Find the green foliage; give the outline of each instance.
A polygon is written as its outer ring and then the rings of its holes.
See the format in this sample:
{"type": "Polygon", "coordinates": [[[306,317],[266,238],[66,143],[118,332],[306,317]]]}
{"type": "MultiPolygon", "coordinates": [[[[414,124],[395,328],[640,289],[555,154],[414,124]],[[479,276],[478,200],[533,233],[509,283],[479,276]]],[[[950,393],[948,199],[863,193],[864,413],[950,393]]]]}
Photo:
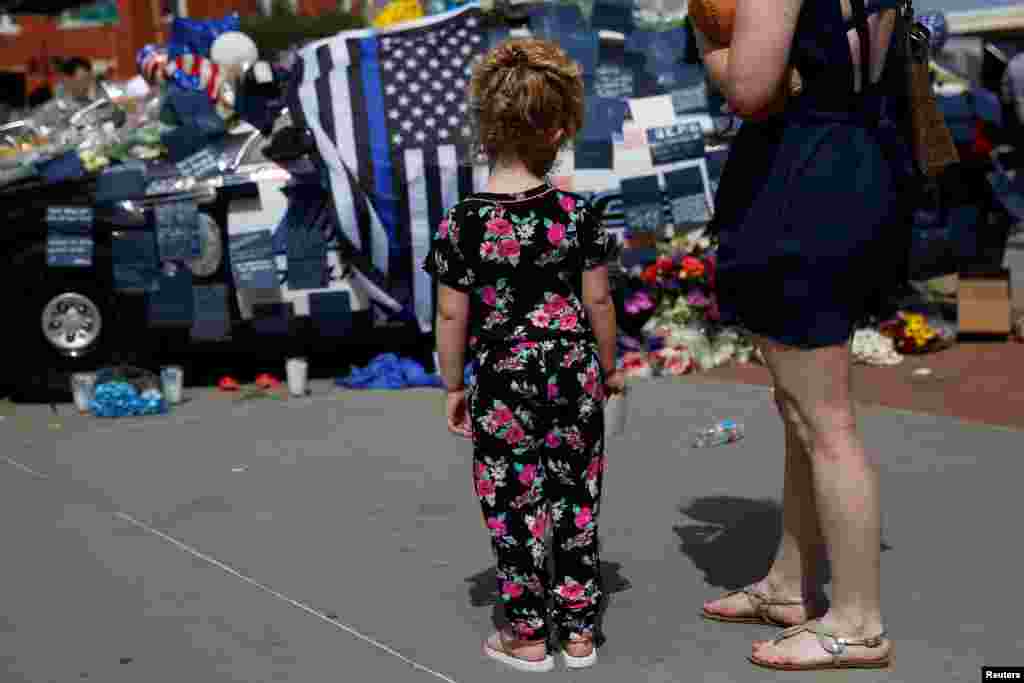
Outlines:
{"type": "Polygon", "coordinates": [[[241,31],[251,37],[256,43],[263,59],[272,59],[281,52],[291,47],[334,35],[342,31],[363,28],[367,26],[365,18],[359,15],[351,14],[340,9],[315,16],[296,14],[292,9],[289,0],[275,0],[271,16],[254,15],[241,17],[241,31]]]}

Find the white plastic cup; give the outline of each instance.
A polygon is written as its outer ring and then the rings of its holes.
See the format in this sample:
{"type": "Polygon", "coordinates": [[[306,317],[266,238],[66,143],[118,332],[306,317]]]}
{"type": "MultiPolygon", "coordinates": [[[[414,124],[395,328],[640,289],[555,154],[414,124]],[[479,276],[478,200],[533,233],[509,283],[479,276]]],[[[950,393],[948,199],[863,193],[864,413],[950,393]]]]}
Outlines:
{"type": "Polygon", "coordinates": [[[302,358],[290,358],[286,360],[286,371],[289,393],[296,398],[307,395],[308,363],[306,359],[302,358]]]}
{"type": "Polygon", "coordinates": [[[76,408],[80,413],[84,414],[90,412],[90,403],[94,397],[97,375],[94,373],[74,373],[71,378],[71,386],[73,398],[76,408]]]}
{"type": "Polygon", "coordinates": [[[605,441],[625,433],[629,407],[629,391],[627,387],[623,392],[610,395],[605,402],[604,408],[605,414],[605,441]]]}
{"type": "Polygon", "coordinates": [[[183,395],[184,372],[181,366],[163,366],[160,372],[162,392],[166,401],[172,405],[181,404],[183,395]]]}

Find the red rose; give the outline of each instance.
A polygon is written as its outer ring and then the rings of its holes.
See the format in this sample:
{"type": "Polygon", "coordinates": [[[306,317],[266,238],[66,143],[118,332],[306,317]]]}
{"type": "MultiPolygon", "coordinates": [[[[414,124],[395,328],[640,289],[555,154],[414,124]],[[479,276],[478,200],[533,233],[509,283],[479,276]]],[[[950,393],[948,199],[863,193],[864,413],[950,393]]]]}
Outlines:
{"type": "Polygon", "coordinates": [[[526,437],[525,432],[519,424],[512,424],[508,429],[505,436],[506,442],[512,445],[514,445],[522,441],[526,437]]]}
{"type": "Polygon", "coordinates": [[[664,256],[656,258],[655,266],[657,270],[663,274],[668,275],[673,271],[675,267],[671,258],[664,256]]]}
{"type": "Polygon", "coordinates": [[[656,284],[658,279],[658,270],[656,265],[648,265],[643,271],[641,275],[641,280],[647,284],[652,285],[656,284]]]}
{"type": "Polygon", "coordinates": [[[688,276],[695,277],[699,277],[703,275],[705,271],[704,263],[701,260],[691,256],[687,256],[682,259],[682,269],[686,274],[688,276]]]}
{"type": "Polygon", "coordinates": [[[561,331],[571,331],[575,329],[578,323],[578,317],[574,314],[570,313],[561,318],[559,322],[561,331]]]}
{"type": "Polygon", "coordinates": [[[520,253],[520,245],[518,241],[510,239],[499,241],[499,254],[503,257],[510,258],[517,257],[520,253]]]}
{"type": "Polygon", "coordinates": [[[512,224],[506,219],[499,217],[494,217],[485,224],[488,232],[494,235],[502,237],[512,235],[514,231],[512,224]]]}
{"type": "Polygon", "coordinates": [[[547,235],[548,241],[554,246],[559,246],[564,239],[566,234],[566,230],[565,226],[559,223],[554,223],[548,228],[547,235]]]}

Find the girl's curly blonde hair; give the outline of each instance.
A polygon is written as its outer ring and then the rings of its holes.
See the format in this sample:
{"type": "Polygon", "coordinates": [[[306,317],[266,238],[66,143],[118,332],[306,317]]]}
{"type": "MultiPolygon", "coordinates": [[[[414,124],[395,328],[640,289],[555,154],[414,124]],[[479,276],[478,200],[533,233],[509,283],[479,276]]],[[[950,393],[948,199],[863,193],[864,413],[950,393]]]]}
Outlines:
{"type": "Polygon", "coordinates": [[[475,67],[469,87],[476,128],[476,152],[485,155],[492,164],[507,160],[520,160],[533,175],[544,176],[551,170],[561,146],[571,141],[583,124],[584,106],[584,90],[580,67],[555,43],[538,39],[513,39],[504,42],[489,51],[475,67]],[[564,133],[559,140],[555,136],[560,129],[564,133]]]}

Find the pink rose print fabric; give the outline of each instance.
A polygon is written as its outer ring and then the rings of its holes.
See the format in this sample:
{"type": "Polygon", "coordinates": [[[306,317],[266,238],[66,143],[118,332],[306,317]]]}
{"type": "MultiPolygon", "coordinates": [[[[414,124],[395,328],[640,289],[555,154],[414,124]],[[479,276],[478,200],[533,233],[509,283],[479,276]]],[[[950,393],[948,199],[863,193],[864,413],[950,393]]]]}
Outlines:
{"type": "Polygon", "coordinates": [[[545,185],[520,195],[474,194],[450,209],[436,228],[424,267],[441,283],[471,296],[470,335],[476,344],[503,343],[510,339],[543,339],[567,336],[586,339],[593,335],[576,287],[581,272],[607,263],[615,249],[598,216],[583,198],[545,185]]]}
{"type": "Polygon", "coordinates": [[[479,369],[469,397],[474,439],[473,489],[483,508],[484,525],[497,558],[497,594],[519,638],[544,639],[552,626],[562,640],[592,634],[601,596],[597,528],[604,463],[603,382],[594,336],[577,288],[582,272],[606,264],[613,248],[598,218],[583,198],[544,185],[519,195],[475,194],[450,209],[438,226],[424,267],[442,284],[467,294],[470,302],[469,339],[479,369]],[[547,558],[553,554],[554,574],[549,573],[547,558]]]}
{"type": "Polygon", "coordinates": [[[595,343],[566,339],[518,342],[507,348],[491,348],[481,352],[477,384],[470,397],[470,411],[474,426],[474,488],[483,508],[485,525],[498,561],[498,594],[512,627],[522,638],[544,638],[551,623],[561,639],[592,633],[601,595],[597,533],[597,522],[604,468],[602,382],[595,343]],[[547,554],[553,553],[555,575],[548,574],[547,554]]]}

